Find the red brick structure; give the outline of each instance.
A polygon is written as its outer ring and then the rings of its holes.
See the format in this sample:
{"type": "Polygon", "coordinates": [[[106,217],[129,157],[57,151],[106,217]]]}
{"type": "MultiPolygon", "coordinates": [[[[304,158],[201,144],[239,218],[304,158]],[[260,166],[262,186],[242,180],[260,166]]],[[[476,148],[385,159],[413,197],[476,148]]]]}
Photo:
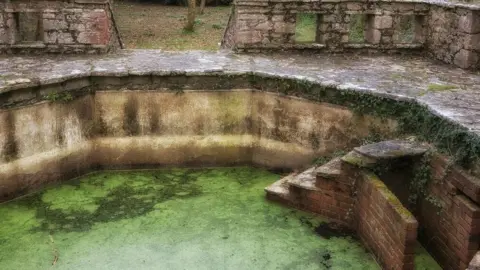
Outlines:
{"type": "Polygon", "coordinates": [[[459,168],[450,164],[445,158],[439,155],[434,155],[431,161],[432,173],[432,180],[429,187],[429,194],[435,198],[440,204],[440,208],[427,200],[423,200],[417,215],[423,228],[423,242],[429,243],[425,246],[437,259],[441,265],[448,269],[466,269],[472,258],[480,247],[480,208],[478,204],[479,200],[478,193],[480,185],[479,181],[459,168]]]}
{"type": "Polygon", "coordinates": [[[415,168],[420,161],[413,156],[422,155],[423,151],[390,151],[397,156],[389,156],[387,151],[370,155],[370,151],[364,151],[365,146],[356,149],[340,159],[335,159],[317,168],[313,167],[302,173],[284,178],[266,189],[267,198],[283,202],[296,207],[322,215],[343,226],[355,231],[362,241],[373,253],[384,269],[414,269],[414,251],[418,235],[418,239],[435,258],[444,269],[465,270],[480,247],[480,208],[477,201],[480,181],[452,164],[438,154],[433,154],[426,166],[430,166],[431,176],[424,194],[420,196],[416,204],[412,206],[408,196],[412,175],[407,168],[415,168]],[[397,172],[381,174],[380,180],[372,171],[379,163],[385,160],[401,163],[402,158],[397,155],[406,153],[411,163],[397,172]]]}
{"type": "Polygon", "coordinates": [[[357,206],[355,210],[356,230],[363,243],[371,249],[382,266],[386,269],[414,269],[414,253],[416,244],[418,223],[414,216],[406,209],[402,205],[395,195],[373,174],[363,174],[358,184],[357,206]]]}

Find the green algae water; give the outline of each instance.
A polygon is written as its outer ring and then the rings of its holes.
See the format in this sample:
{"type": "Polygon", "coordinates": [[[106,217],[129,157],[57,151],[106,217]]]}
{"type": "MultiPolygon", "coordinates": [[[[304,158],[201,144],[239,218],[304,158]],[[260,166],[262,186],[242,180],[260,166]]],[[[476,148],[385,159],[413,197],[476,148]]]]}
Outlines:
{"type": "MultiPolygon", "coordinates": [[[[92,174],[17,200],[0,205],[0,269],[332,269],[380,269],[372,257],[357,240],[350,237],[321,237],[315,233],[315,227],[323,221],[305,213],[283,207],[266,201],[263,189],[281,177],[264,170],[244,167],[237,168],[203,169],[167,169],[151,171],[105,172],[92,174]]],[[[416,260],[417,269],[441,269],[423,249],[419,248],[416,260]]]]}

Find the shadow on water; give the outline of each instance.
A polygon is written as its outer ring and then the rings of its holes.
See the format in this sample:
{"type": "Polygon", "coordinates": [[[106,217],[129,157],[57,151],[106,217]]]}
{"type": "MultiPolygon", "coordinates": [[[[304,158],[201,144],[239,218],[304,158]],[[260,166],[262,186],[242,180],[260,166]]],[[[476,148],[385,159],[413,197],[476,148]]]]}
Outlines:
{"type": "MultiPolygon", "coordinates": [[[[150,179],[142,185],[134,185],[134,183],[127,181],[109,191],[106,196],[98,197],[94,198],[93,204],[97,206],[95,211],[91,211],[75,209],[66,210],[53,208],[51,203],[43,201],[42,197],[47,190],[25,197],[17,201],[18,204],[25,206],[31,209],[36,209],[36,218],[41,221],[40,226],[32,229],[35,231],[43,231],[51,233],[60,231],[67,232],[82,232],[90,230],[94,224],[104,222],[109,222],[133,218],[145,215],[154,210],[156,204],[178,198],[185,198],[197,196],[202,194],[201,188],[195,183],[199,174],[192,175],[191,171],[187,170],[177,171],[173,174],[152,171],[149,175],[150,179]]],[[[75,187],[75,189],[82,189],[80,180],[74,180],[65,184],[75,187]]],[[[94,183],[99,189],[104,188],[104,184],[99,180],[94,183]]],[[[208,173],[208,170],[203,170],[203,173],[208,173]]],[[[128,173],[124,173],[128,177],[128,173]]]]}

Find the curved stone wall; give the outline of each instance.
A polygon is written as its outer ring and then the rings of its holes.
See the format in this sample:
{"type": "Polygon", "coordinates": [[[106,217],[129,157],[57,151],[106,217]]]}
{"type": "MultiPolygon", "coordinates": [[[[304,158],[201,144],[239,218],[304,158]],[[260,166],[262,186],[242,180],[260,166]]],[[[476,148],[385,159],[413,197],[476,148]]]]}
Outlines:
{"type": "Polygon", "coordinates": [[[347,108],[269,93],[248,90],[178,91],[103,91],[99,90],[93,94],[72,98],[65,96],[54,101],[50,100],[0,111],[0,169],[2,198],[7,199],[34,190],[44,184],[70,178],[97,168],[138,168],[156,166],[220,166],[246,164],[255,164],[266,167],[288,169],[300,168],[312,162],[314,158],[348,147],[369,135],[372,129],[385,134],[394,129],[394,124],[381,127],[374,118],[356,116],[347,108]]]}
{"type": "MultiPolygon", "coordinates": [[[[358,145],[369,135],[380,135],[385,138],[406,135],[415,135],[457,155],[454,161],[469,169],[468,173],[446,161],[434,159],[431,164],[435,174],[430,192],[441,200],[445,210],[439,216],[434,213],[435,205],[422,205],[420,224],[425,226],[426,236],[435,235],[435,246],[426,245],[445,266],[465,264],[478,247],[478,204],[480,196],[480,185],[477,176],[479,140],[475,130],[467,129],[469,123],[452,121],[457,115],[441,113],[435,103],[422,103],[425,99],[410,98],[397,93],[381,93],[351,85],[333,85],[289,73],[285,75],[268,73],[268,66],[263,66],[267,71],[242,71],[241,56],[235,66],[236,72],[219,72],[218,68],[207,69],[203,66],[187,71],[171,71],[176,68],[170,61],[168,68],[138,66],[129,70],[119,62],[122,58],[105,59],[95,63],[76,62],[78,69],[64,70],[59,74],[50,70],[40,79],[6,79],[7,87],[0,88],[0,182],[3,201],[33,191],[46,184],[74,177],[95,169],[110,168],[131,168],[165,165],[206,165],[211,166],[251,164],[274,168],[299,168],[311,163],[313,158],[358,145]],[[463,225],[455,233],[451,227],[460,217],[463,225]],[[454,254],[460,245],[463,255],[454,254]]],[[[200,58],[199,62],[217,67],[207,58],[200,58]]],[[[166,58],[148,63],[162,63],[166,58]]]]}

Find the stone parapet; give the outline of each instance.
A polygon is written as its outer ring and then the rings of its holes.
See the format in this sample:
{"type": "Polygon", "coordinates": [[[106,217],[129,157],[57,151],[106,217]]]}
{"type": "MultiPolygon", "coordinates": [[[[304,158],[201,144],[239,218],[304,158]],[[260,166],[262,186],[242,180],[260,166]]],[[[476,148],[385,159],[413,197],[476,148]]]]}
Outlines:
{"type": "Polygon", "coordinates": [[[106,52],[121,46],[118,34],[115,30],[110,0],[77,0],[73,1],[45,0],[43,1],[20,1],[0,3],[0,52],[7,53],[95,53],[106,52]]]}
{"type": "Polygon", "coordinates": [[[480,32],[480,5],[430,1],[340,1],[336,0],[320,1],[302,1],[280,0],[271,1],[257,0],[239,0],[235,2],[231,21],[226,32],[228,41],[223,43],[223,48],[232,48],[238,51],[251,51],[281,49],[305,49],[304,41],[298,41],[297,26],[301,24],[299,14],[315,14],[315,33],[310,34],[316,38],[308,42],[316,45],[307,48],[331,52],[359,51],[378,52],[421,52],[433,58],[467,69],[478,69],[480,65],[480,32]]]}

